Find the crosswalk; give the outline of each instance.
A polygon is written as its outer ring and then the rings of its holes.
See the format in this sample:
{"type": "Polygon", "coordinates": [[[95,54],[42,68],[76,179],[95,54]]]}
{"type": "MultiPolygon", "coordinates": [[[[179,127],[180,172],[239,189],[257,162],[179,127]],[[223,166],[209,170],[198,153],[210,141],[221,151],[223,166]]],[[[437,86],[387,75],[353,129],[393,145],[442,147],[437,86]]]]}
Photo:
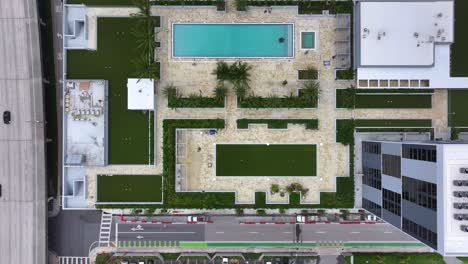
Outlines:
{"type": "Polygon", "coordinates": [[[62,264],[89,264],[90,262],[88,257],[76,257],[66,256],[62,256],[58,258],[59,262],[57,263],[62,264]]]}
{"type": "Polygon", "coordinates": [[[180,245],[179,241],[118,241],[117,243],[117,247],[177,247],[180,245]]]}
{"type": "Polygon", "coordinates": [[[99,238],[99,246],[104,247],[109,247],[111,231],[112,221],[112,214],[108,214],[103,211],[102,214],[101,218],[101,222],[99,238]]]}

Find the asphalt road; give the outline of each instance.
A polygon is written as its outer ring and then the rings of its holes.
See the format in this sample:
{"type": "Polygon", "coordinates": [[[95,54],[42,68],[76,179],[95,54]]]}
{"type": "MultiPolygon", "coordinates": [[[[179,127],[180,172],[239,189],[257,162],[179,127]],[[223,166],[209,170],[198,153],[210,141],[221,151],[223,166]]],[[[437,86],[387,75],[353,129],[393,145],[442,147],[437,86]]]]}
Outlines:
{"type": "MultiPolygon", "coordinates": [[[[170,225],[156,224],[137,224],[125,223],[119,222],[118,218],[114,218],[114,223],[118,241],[217,241],[254,242],[296,242],[296,225],[292,224],[274,225],[276,224],[258,225],[252,225],[240,224],[239,221],[232,221],[237,217],[212,217],[214,224],[174,224],[170,225]]],[[[311,241],[324,242],[339,241],[343,242],[350,241],[387,241],[391,242],[400,241],[414,241],[412,238],[386,223],[380,224],[300,224],[299,241],[307,242],[311,241]]]]}
{"type": "Polygon", "coordinates": [[[58,216],[49,218],[48,233],[49,249],[56,253],[59,256],[88,256],[89,248],[93,242],[97,241],[99,237],[99,233],[101,217],[101,211],[93,210],[62,210],[58,216]]]}
{"type": "Polygon", "coordinates": [[[46,263],[46,214],[44,129],[42,76],[40,55],[38,21],[36,0],[0,0],[0,116],[7,110],[11,112],[11,124],[4,124],[3,117],[0,122],[0,183],[1,187],[0,204],[0,257],[2,262],[9,263],[46,263]]]}

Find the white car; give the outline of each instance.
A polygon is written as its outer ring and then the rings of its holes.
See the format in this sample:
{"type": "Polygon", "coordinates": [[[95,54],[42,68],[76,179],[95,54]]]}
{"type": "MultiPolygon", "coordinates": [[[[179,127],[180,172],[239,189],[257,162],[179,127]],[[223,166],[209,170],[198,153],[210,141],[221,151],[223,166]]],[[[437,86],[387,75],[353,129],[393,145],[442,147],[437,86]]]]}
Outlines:
{"type": "Polygon", "coordinates": [[[194,216],[188,216],[188,222],[198,222],[198,217],[194,216]]]}
{"type": "Polygon", "coordinates": [[[222,260],[222,264],[228,264],[228,258],[223,258],[222,260]]]}
{"type": "Polygon", "coordinates": [[[366,219],[368,220],[366,221],[377,221],[378,219],[375,215],[369,214],[366,219]]]}
{"type": "Polygon", "coordinates": [[[297,215],[296,218],[296,222],[299,223],[305,223],[306,221],[306,217],[302,215],[297,215]]]}

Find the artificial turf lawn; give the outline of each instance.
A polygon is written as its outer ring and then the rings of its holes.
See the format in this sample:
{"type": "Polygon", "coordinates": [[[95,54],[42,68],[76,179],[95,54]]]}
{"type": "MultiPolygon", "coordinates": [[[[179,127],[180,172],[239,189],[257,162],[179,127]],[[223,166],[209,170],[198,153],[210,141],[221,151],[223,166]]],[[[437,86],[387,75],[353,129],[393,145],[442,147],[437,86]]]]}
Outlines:
{"type": "Polygon", "coordinates": [[[445,262],[442,256],[438,254],[434,253],[416,253],[412,254],[398,253],[354,253],[354,264],[393,264],[397,263],[414,264],[444,264],[445,262]]]}
{"type": "MultiPolygon", "coordinates": [[[[371,109],[380,108],[432,108],[432,96],[428,94],[422,95],[389,95],[367,94],[369,95],[355,94],[355,108],[367,108],[371,109]]],[[[336,108],[346,108],[348,107],[345,102],[346,101],[345,97],[350,95],[346,95],[346,89],[336,89],[336,108]]]]}
{"type": "Polygon", "coordinates": [[[468,0],[455,0],[455,12],[454,35],[454,42],[451,46],[451,76],[458,77],[468,77],[468,36],[466,33],[466,25],[468,25],[468,0]]]}
{"type": "MultiPolygon", "coordinates": [[[[108,156],[110,164],[148,164],[151,155],[148,151],[150,142],[149,138],[149,114],[141,111],[127,109],[127,79],[134,77],[135,71],[132,60],[142,54],[136,48],[136,38],[130,33],[136,21],[136,18],[98,18],[97,51],[77,50],[67,50],[67,79],[101,79],[108,80],[109,109],[108,130],[108,156]]],[[[154,129],[150,130],[152,138],[154,129]]]]}
{"type": "Polygon", "coordinates": [[[316,176],[316,145],[304,145],[288,144],[284,145],[276,144],[218,144],[216,147],[216,175],[219,176],[316,176]]]}
{"type": "Polygon", "coordinates": [[[448,91],[448,118],[449,126],[454,127],[468,127],[468,108],[467,104],[468,100],[468,89],[464,90],[456,89],[452,89],[448,91]]]}
{"type": "Polygon", "coordinates": [[[111,176],[99,175],[97,181],[98,190],[97,193],[97,201],[100,202],[162,202],[162,176],[146,175],[115,175],[111,176]]]}

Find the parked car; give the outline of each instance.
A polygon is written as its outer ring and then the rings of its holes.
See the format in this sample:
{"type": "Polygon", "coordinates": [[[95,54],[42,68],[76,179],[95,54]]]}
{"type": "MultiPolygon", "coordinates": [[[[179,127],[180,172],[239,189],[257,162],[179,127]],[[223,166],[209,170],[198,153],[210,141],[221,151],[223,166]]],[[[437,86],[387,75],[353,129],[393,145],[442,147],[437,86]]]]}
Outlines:
{"type": "Polygon", "coordinates": [[[4,124],[10,124],[11,120],[11,115],[10,111],[4,111],[3,114],[3,120],[4,124]]]}
{"type": "Polygon", "coordinates": [[[461,228],[462,231],[467,232],[468,232],[468,225],[462,225],[461,228]]]}
{"type": "Polygon", "coordinates": [[[222,260],[222,264],[228,264],[229,260],[228,262],[228,258],[223,258],[222,260]]]}
{"type": "Polygon", "coordinates": [[[468,168],[460,168],[460,173],[467,174],[468,174],[468,168]]]}
{"type": "Polygon", "coordinates": [[[150,260],[148,260],[147,264],[154,264],[154,262],[151,258],[150,260]]]}
{"type": "Polygon", "coordinates": [[[367,221],[377,221],[378,218],[374,215],[370,214],[368,214],[366,218],[367,221]]]}

